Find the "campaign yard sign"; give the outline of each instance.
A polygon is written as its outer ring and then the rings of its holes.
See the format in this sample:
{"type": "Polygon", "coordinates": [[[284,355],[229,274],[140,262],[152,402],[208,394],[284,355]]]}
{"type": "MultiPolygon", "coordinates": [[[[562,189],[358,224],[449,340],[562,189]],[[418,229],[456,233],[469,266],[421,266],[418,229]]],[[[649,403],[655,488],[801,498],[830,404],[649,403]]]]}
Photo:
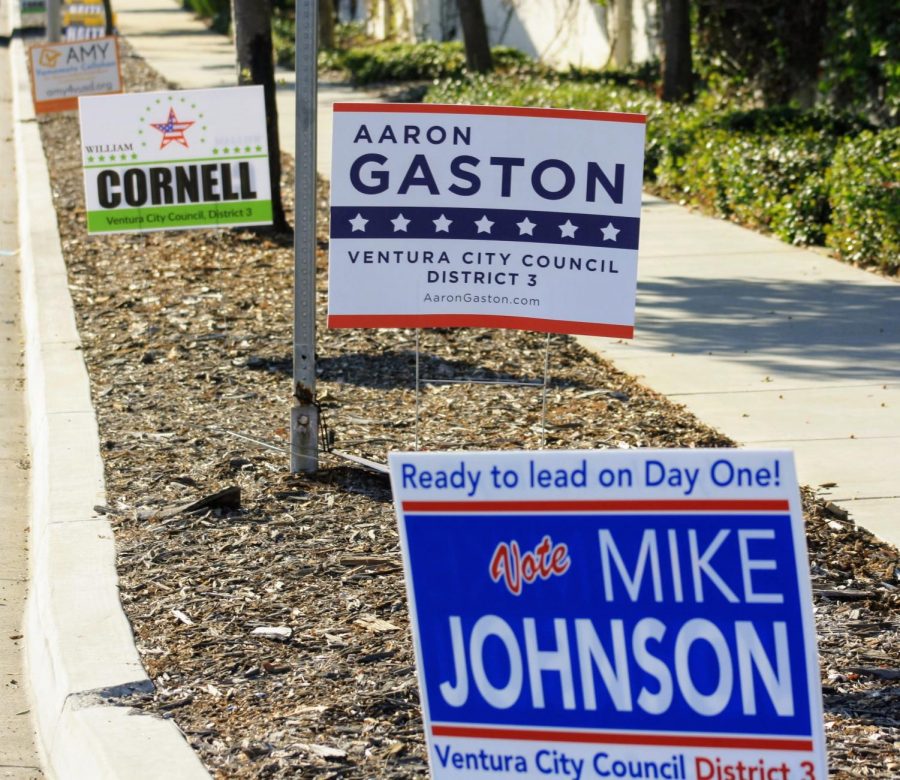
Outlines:
{"type": "MultiPolygon", "coordinates": [[[[89,40],[104,36],[106,23],[106,13],[102,3],[94,2],[86,3],[65,3],[62,7],[62,30],[64,39],[68,41],[89,40]]],[[[114,30],[117,25],[117,16],[113,12],[112,19],[114,30]]]]}
{"type": "Polygon", "coordinates": [[[19,4],[20,18],[22,28],[40,27],[45,26],[47,9],[46,4],[46,0],[20,0],[19,4]]]}
{"type": "Polygon", "coordinates": [[[103,233],[272,224],[265,112],[261,85],[225,88],[79,97],[79,103],[88,233],[103,233]]]}
{"type": "Polygon", "coordinates": [[[30,50],[33,98],[36,114],[77,109],[79,95],[122,93],[123,91],[117,38],[112,37],[101,37],[90,42],[72,43],[51,43],[32,46],[30,50]]]}
{"type": "Polygon", "coordinates": [[[106,17],[105,9],[102,3],[65,3],[62,7],[62,21],[64,27],[77,26],[105,27],[106,17]]]}
{"type": "Polygon", "coordinates": [[[329,272],[329,327],[499,327],[563,333],[624,337],[633,336],[645,119],[643,115],[573,110],[477,106],[339,103],[334,105],[329,272]]]}
{"type": "Polygon", "coordinates": [[[792,455],[786,451],[674,450],[442,453],[392,453],[390,459],[391,480],[397,509],[431,771],[434,778],[663,778],[667,780],[824,780],[827,776],[820,690],[805,539],[792,455]]]}

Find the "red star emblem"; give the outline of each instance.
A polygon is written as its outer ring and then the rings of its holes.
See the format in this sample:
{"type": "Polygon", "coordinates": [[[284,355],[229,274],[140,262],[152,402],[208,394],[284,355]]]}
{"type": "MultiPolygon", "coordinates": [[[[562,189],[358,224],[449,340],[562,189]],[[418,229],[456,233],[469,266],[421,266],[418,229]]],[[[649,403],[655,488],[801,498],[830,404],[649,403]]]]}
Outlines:
{"type": "Polygon", "coordinates": [[[185,147],[189,146],[184,134],[187,129],[195,123],[192,121],[179,121],[176,116],[174,109],[170,107],[167,120],[163,123],[151,123],[151,126],[162,133],[160,150],[172,142],[176,142],[185,147]]]}

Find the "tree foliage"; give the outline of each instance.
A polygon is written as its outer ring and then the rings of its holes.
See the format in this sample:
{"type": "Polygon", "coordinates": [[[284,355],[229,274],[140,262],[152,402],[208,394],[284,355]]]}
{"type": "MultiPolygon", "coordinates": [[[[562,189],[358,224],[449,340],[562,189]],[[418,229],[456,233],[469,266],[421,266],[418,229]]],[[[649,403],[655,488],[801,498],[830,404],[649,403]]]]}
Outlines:
{"type": "Polygon", "coordinates": [[[759,94],[766,105],[784,104],[796,99],[803,103],[811,103],[825,42],[824,25],[829,0],[696,0],[698,53],[704,72],[722,76],[734,83],[746,85],[759,94]]]}
{"type": "Polygon", "coordinates": [[[866,114],[880,126],[897,126],[900,122],[900,6],[888,0],[829,0],[829,18],[830,34],[826,42],[821,87],[830,103],[840,108],[855,110],[866,114]]]}
{"type": "Polygon", "coordinates": [[[699,70],[711,82],[741,88],[767,106],[793,103],[806,107],[824,101],[840,108],[863,112],[880,125],[895,125],[900,114],[900,10],[895,2],[879,0],[696,0],[696,36],[699,70]]]}

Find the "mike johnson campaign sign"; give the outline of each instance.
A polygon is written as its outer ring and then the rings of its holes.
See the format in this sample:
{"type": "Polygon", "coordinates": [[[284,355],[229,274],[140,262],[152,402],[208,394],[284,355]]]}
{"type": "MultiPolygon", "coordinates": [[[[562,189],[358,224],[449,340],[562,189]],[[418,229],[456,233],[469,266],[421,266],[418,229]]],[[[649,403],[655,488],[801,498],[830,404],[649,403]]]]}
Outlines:
{"type": "Polygon", "coordinates": [[[473,326],[518,328],[549,332],[630,337],[633,331],[645,119],[642,115],[570,110],[505,107],[352,103],[334,105],[329,270],[329,325],[333,327],[424,327],[473,326]]]}
{"type": "Polygon", "coordinates": [[[399,523],[431,771],[434,778],[662,778],[666,780],[826,780],[820,688],[805,540],[792,454],[785,452],[725,450],[637,450],[580,452],[392,453],[389,467],[399,523]]]}

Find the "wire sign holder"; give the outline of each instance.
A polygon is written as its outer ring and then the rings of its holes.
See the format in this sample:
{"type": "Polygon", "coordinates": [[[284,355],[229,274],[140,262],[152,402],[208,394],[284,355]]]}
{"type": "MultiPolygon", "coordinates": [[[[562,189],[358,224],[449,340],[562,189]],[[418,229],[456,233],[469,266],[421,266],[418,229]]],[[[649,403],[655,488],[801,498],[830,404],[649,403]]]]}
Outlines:
{"type": "Polygon", "coordinates": [[[420,328],[415,328],[415,411],[414,434],[414,450],[418,452],[420,448],[420,404],[421,385],[426,384],[468,384],[541,388],[541,428],[540,449],[544,449],[546,445],[547,392],[549,385],[549,358],[551,333],[546,333],[544,349],[543,376],[542,381],[491,380],[469,377],[447,379],[434,377],[422,377],[420,366],[420,328]]]}

